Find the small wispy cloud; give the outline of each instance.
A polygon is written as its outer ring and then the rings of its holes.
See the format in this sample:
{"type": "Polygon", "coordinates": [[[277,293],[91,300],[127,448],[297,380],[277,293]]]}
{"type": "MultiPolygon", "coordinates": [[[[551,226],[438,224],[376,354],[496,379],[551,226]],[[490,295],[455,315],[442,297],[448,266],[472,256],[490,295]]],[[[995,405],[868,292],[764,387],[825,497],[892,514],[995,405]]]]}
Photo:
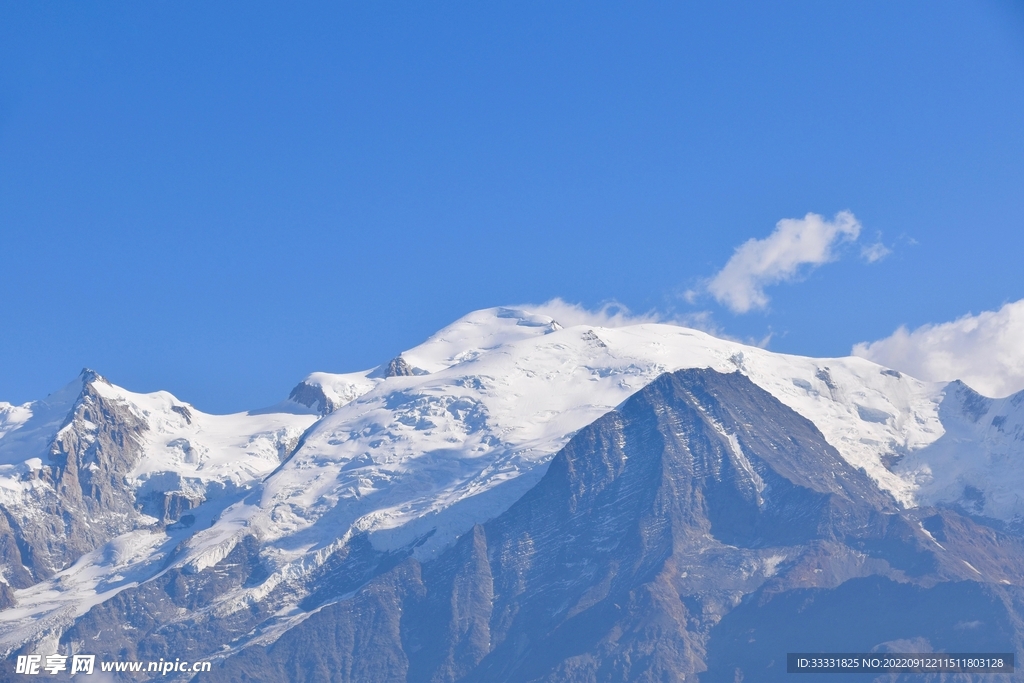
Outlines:
{"type": "MultiPolygon", "coordinates": [[[[707,291],[719,302],[737,313],[746,313],[752,310],[765,308],[769,301],[764,287],[797,279],[812,269],[836,259],[836,247],[843,243],[856,241],[861,231],[861,225],[852,212],[842,210],[830,221],[818,214],[808,213],[803,219],[783,219],[778,222],[774,231],[765,239],[751,239],[740,246],[722,269],[707,282],[707,291]]],[[[872,252],[878,260],[886,255],[879,250],[872,252]]]]}
{"type": "MultiPolygon", "coordinates": [[[[765,308],[770,300],[764,289],[770,285],[797,280],[813,269],[837,259],[843,244],[857,242],[863,227],[851,211],[840,211],[830,221],[819,214],[809,213],[801,219],[788,218],[778,221],[773,232],[763,239],[753,238],[740,245],[722,269],[710,278],[693,282],[690,286],[674,295],[691,306],[697,306],[701,299],[709,295],[734,312],[742,313],[765,308]]],[[[647,323],[669,323],[700,330],[717,337],[766,347],[774,335],[770,330],[760,339],[740,339],[728,334],[707,310],[668,314],[658,311],[636,314],[620,303],[612,301],[594,310],[556,298],[542,304],[526,306],[529,310],[549,316],[565,326],[584,325],[615,327],[647,323]]],[[[892,250],[883,243],[879,232],[876,242],[861,246],[861,257],[869,263],[878,262],[890,254],[892,250]]]]}
{"type": "Polygon", "coordinates": [[[678,315],[664,322],[702,331],[714,337],[766,349],[775,334],[770,330],[760,337],[739,337],[729,333],[715,320],[712,311],[703,310],[678,315]]]}
{"type": "Polygon", "coordinates": [[[523,306],[533,312],[551,317],[566,327],[578,325],[590,325],[600,327],[620,327],[645,323],[668,322],[661,314],[654,312],[634,314],[625,306],[616,302],[609,302],[596,309],[588,309],[581,305],[567,302],[559,297],[539,305],[523,306]]]}
{"type": "Polygon", "coordinates": [[[770,331],[760,338],[751,337],[743,338],[730,334],[715,320],[712,311],[705,310],[671,314],[657,311],[635,314],[625,306],[617,302],[609,302],[596,309],[589,309],[582,305],[568,302],[559,297],[539,305],[531,304],[516,307],[530,312],[547,316],[555,320],[564,327],[583,325],[598,327],[624,327],[632,325],[654,323],[674,325],[704,332],[715,337],[766,349],[774,334],[770,331]]]}
{"type": "Polygon", "coordinates": [[[1005,305],[997,311],[985,311],[976,315],[966,315],[951,322],[925,325],[913,330],[901,327],[888,337],[874,342],[856,344],[851,353],[927,381],[944,381],[960,379],[979,392],[991,397],[1001,397],[1024,389],[1024,299],[1005,305]]]}
{"type": "Polygon", "coordinates": [[[711,311],[704,310],[684,314],[679,316],[673,320],[674,323],[689,328],[701,331],[718,338],[727,339],[733,341],[740,341],[739,339],[727,333],[714,319],[711,311]]]}
{"type": "Polygon", "coordinates": [[[875,243],[862,246],[861,251],[861,257],[868,263],[875,263],[882,260],[892,253],[892,249],[885,245],[881,240],[879,234],[875,243]]]}
{"type": "Polygon", "coordinates": [[[875,244],[864,246],[861,251],[862,258],[863,258],[869,263],[874,263],[883,259],[887,256],[892,253],[890,249],[881,243],[875,243],[875,244]]]}

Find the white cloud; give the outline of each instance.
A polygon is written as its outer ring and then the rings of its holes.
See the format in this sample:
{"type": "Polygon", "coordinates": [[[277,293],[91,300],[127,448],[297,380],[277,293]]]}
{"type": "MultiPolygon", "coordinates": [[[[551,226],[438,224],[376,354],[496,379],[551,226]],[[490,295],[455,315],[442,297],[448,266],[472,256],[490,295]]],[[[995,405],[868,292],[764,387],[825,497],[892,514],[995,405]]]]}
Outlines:
{"type": "Polygon", "coordinates": [[[705,310],[669,316],[655,311],[635,315],[625,306],[616,302],[607,303],[593,311],[580,305],[567,302],[557,297],[543,304],[537,305],[523,305],[516,307],[553,318],[562,326],[588,325],[598,327],[622,327],[639,324],[656,323],[680,326],[701,331],[718,338],[760,347],[766,349],[774,334],[769,331],[763,337],[742,339],[729,334],[714,320],[712,312],[705,310]]]}
{"type": "Polygon", "coordinates": [[[738,248],[722,270],[710,279],[706,288],[716,300],[738,313],[745,313],[753,309],[766,307],[769,300],[764,291],[765,286],[795,279],[804,271],[806,266],[815,267],[836,259],[834,248],[840,243],[857,240],[862,226],[850,211],[841,211],[830,222],[819,214],[809,213],[802,219],[784,219],[779,221],[771,235],[761,240],[750,239],[738,248]]]}
{"type": "Polygon", "coordinates": [[[695,329],[706,333],[715,337],[732,341],[742,341],[725,332],[725,331],[714,319],[711,311],[704,310],[684,314],[672,322],[688,328],[695,329]]]}
{"type": "Polygon", "coordinates": [[[874,263],[883,259],[887,256],[892,253],[892,250],[879,241],[871,245],[866,245],[861,248],[861,256],[869,263],[874,263]]]}
{"type": "Polygon", "coordinates": [[[648,323],[667,322],[662,316],[654,312],[650,312],[642,314],[632,314],[626,306],[615,302],[606,303],[596,310],[585,309],[582,305],[570,303],[558,297],[540,305],[527,305],[521,307],[536,313],[549,316],[565,327],[569,327],[577,325],[590,325],[600,327],[621,327],[630,325],[648,323]]]}
{"type": "Polygon", "coordinates": [[[751,337],[741,338],[730,334],[715,321],[711,311],[704,310],[683,314],[663,322],[701,331],[714,337],[760,348],[767,348],[774,335],[770,330],[760,338],[751,337]]]}
{"type": "Polygon", "coordinates": [[[1024,300],[1006,304],[997,311],[988,311],[975,315],[966,315],[952,322],[922,326],[912,331],[902,326],[886,339],[854,345],[852,353],[927,381],[945,381],[960,379],[981,393],[991,397],[1001,397],[1024,389],[1024,300]]]}

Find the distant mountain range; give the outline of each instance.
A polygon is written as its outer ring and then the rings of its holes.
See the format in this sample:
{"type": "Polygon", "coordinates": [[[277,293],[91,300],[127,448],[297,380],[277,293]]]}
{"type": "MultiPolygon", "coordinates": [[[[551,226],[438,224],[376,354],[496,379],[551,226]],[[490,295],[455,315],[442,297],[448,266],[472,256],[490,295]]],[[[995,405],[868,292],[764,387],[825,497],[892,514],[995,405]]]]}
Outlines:
{"type": "MultiPolygon", "coordinates": [[[[90,369],[48,398],[19,406],[0,402],[0,653],[6,656],[0,680],[22,680],[12,665],[19,654],[86,653],[128,660],[211,660],[202,681],[573,682],[783,680],[788,652],[1019,651],[1024,634],[1024,392],[999,400],[981,396],[962,383],[926,383],[859,358],[817,359],[776,354],[673,325],[570,326],[532,311],[498,308],[474,312],[376,369],[348,374],[313,373],[276,406],[233,415],[208,415],[164,392],[137,394],[115,386],[90,369]]],[[[984,680],[1017,680],[992,673],[984,680]]]]}

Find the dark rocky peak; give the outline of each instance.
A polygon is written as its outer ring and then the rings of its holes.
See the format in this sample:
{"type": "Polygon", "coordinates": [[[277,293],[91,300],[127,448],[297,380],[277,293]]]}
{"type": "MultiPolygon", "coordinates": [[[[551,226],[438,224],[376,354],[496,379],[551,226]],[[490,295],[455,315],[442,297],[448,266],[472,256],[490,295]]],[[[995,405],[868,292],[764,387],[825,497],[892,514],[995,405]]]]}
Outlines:
{"type": "Polygon", "coordinates": [[[30,405],[32,415],[28,421],[0,439],[0,460],[20,464],[33,458],[42,460],[42,468],[24,467],[23,477],[28,480],[41,480],[43,486],[33,485],[30,494],[41,515],[27,515],[16,505],[0,504],[0,563],[13,587],[23,588],[70,564],[84,552],[109,539],[115,531],[105,525],[106,517],[124,517],[124,510],[115,502],[124,495],[103,496],[113,488],[120,492],[127,490],[123,475],[110,473],[111,466],[120,471],[126,471],[117,464],[135,444],[130,435],[140,428],[130,410],[105,400],[95,387],[107,381],[92,370],[84,369],[79,376],[61,389],[30,405]],[[104,447],[112,438],[119,443],[109,455],[104,447]],[[133,424],[116,427],[122,416],[133,424]]]}
{"type": "MultiPolygon", "coordinates": [[[[354,681],[373,673],[374,680],[456,682],[697,680],[711,629],[742,595],[754,592],[774,575],[785,560],[827,543],[842,561],[829,575],[835,584],[863,569],[866,555],[877,550],[865,542],[862,550],[845,549],[844,539],[886,533],[888,519],[898,515],[895,504],[861,472],[850,467],[810,423],[743,376],[700,369],[663,375],[611,412],[578,432],[553,460],[541,481],[502,515],[468,533],[436,559],[420,566],[413,558],[380,575],[352,595],[348,585],[314,615],[274,645],[242,653],[205,680],[243,680],[255,670],[312,681],[322,671],[342,671],[331,680],[354,681]],[[295,648],[309,639],[320,644],[315,652],[295,648]]],[[[901,533],[913,537],[913,529],[904,524],[901,533]]],[[[810,582],[822,580],[809,568],[810,582]]]]}
{"type": "MultiPolygon", "coordinates": [[[[664,573],[682,575],[682,566],[697,562],[709,590],[717,579],[743,585],[737,565],[752,561],[768,548],[844,538],[861,532],[895,509],[894,501],[879,491],[863,472],[852,469],[826,441],[814,426],[738,373],[723,374],[702,368],[663,375],[620,406],[577,434],[553,461],[543,480],[506,513],[484,526],[497,604],[490,634],[503,642],[481,665],[479,680],[521,680],[501,673],[518,659],[543,668],[545,661],[579,646],[572,639],[594,637],[594,647],[605,636],[585,635],[600,623],[610,634],[621,617],[638,624],[649,619],[687,622],[686,609],[676,601],[663,602],[665,592],[672,593],[664,573]],[[549,634],[535,641],[529,657],[517,654],[513,634],[531,631],[549,634]]],[[[651,667],[693,667],[694,643],[681,636],[668,636],[663,646],[673,651],[651,667]]],[[[622,644],[622,654],[640,643],[622,644]]],[[[712,603],[700,609],[722,610],[712,603]]]]}
{"type": "Polygon", "coordinates": [[[992,407],[994,400],[983,396],[960,380],[955,380],[948,385],[940,407],[940,418],[944,421],[949,418],[965,420],[976,424],[992,407]]]}
{"type": "Polygon", "coordinates": [[[385,379],[393,377],[414,376],[420,376],[430,374],[427,370],[413,366],[401,354],[384,365],[379,366],[367,377],[385,379]]]}
{"type": "Polygon", "coordinates": [[[59,415],[60,428],[68,423],[77,405],[88,396],[95,396],[94,384],[99,383],[109,385],[108,381],[96,372],[88,368],[83,368],[79,375],[71,382],[42,400],[32,403],[33,414],[36,419],[51,421],[59,415]]]}
{"type": "Polygon", "coordinates": [[[118,398],[106,398],[96,387],[97,383],[109,384],[106,380],[90,371],[83,371],[82,377],[87,379],[83,383],[81,391],[65,418],[50,447],[50,458],[61,452],[70,439],[79,439],[81,447],[87,444],[94,444],[99,436],[105,434],[113,439],[118,448],[124,448],[126,438],[136,445],[140,434],[148,428],[144,420],[126,400],[118,398]]]}
{"type": "Polygon", "coordinates": [[[319,581],[315,613],[273,643],[241,650],[199,681],[306,680],[460,683],[516,683],[785,680],[785,651],[883,651],[902,639],[948,648],[961,641],[978,651],[1015,651],[1024,643],[1020,582],[1024,553],[1020,539],[969,520],[954,510],[902,510],[861,471],[850,467],[811,424],[738,373],[690,370],[665,375],[581,431],[556,455],[541,481],[503,514],[466,534],[437,558],[422,564],[410,556],[369,577],[360,561],[319,581]]]}
{"type": "Polygon", "coordinates": [[[413,368],[400,354],[399,356],[391,360],[388,364],[384,374],[385,378],[400,376],[411,376],[415,374],[413,368]]]}
{"type": "Polygon", "coordinates": [[[0,611],[18,605],[12,587],[4,580],[0,582],[0,611]]]}
{"type": "Polygon", "coordinates": [[[332,413],[339,407],[325,393],[322,387],[318,385],[308,383],[303,381],[294,388],[289,395],[289,399],[312,410],[322,416],[332,413]]]}
{"type": "Polygon", "coordinates": [[[79,379],[84,387],[95,382],[101,382],[110,385],[109,381],[97,372],[89,368],[83,368],[79,375],[79,379]]]}
{"type": "Polygon", "coordinates": [[[672,388],[672,395],[681,392],[692,397],[700,412],[712,418],[712,425],[735,437],[741,451],[752,457],[794,484],[822,493],[837,495],[848,500],[867,503],[881,510],[895,510],[894,503],[890,496],[881,492],[863,471],[852,468],[834,447],[830,446],[814,424],[756,385],[740,372],[726,374],[696,369],[663,376],[648,388],[661,391],[663,386],[672,388]]]}
{"type": "MultiPolygon", "coordinates": [[[[25,518],[9,515],[10,536],[20,546],[20,560],[36,579],[49,576],[115,536],[134,527],[136,517],[134,493],[126,477],[142,456],[143,434],[149,427],[128,401],[115,397],[109,398],[97,386],[109,383],[96,373],[85,369],[77,380],[33,407],[34,415],[23,434],[11,435],[22,438],[3,445],[20,449],[22,459],[34,456],[42,458],[43,466],[26,474],[30,478],[37,478],[47,485],[33,491],[45,515],[25,518]]],[[[0,540],[8,534],[0,527],[0,540]]]]}
{"type": "Polygon", "coordinates": [[[543,481],[508,512],[532,505],[549,511],[559,506],[566,518],[583,515],[591,525],[596,514],[605,514],[620,519],[631,514],[645,515],[655,508],[665,518],[658,522],[672,527],[675,540],[710,534],[733,545],[751,546],[800,541],[823,535],[840,536],[863,525],[875,514],[895,512],[897,504],[862,472],[851,467],[823,437],[816,427],[738,372],[723,374],[707,369],[694,369],[663,375],[620,406],[577,434],[553,460],[543,481]]]}
{"type": "Polygon", "coordinates": [[[826,366],[817,370],[815,377],[823,382],[827,388],[833,401],[837,401],[841,400],[841,393],[840,389],[833,379],[829,368],[826,366]]]}
{"type": "Polygon", "coordinates": [[[181,416],[185,420],[187,424],[191,424],[192,420],[192,413],[190,409],[187,405],[172,405],[171,410],[181,416]]]}
{"type": "Polygon", "coordinates": [[[98,422],[102,421],[104,412],[113,410],[112,402],[105,400],[97,389],[99,384],[110,385],[102,376],[86,368],[74,380],[45,398],[30,403],[31,416],[26,422],[0,439],[0,462],[21,463],[33,457],[40,457],[45,463],[53,452],[54,443],[64,429],[80,427],[84,431],[91,431],[98,422]]]}
{"type": "Polygon", "coordinates": [[[988,421],[992,427],[1005,436],[1019,442],[1024,440],[1024,390],[993,402],[993,409],[988,413],[993,416],[988,421]]]}

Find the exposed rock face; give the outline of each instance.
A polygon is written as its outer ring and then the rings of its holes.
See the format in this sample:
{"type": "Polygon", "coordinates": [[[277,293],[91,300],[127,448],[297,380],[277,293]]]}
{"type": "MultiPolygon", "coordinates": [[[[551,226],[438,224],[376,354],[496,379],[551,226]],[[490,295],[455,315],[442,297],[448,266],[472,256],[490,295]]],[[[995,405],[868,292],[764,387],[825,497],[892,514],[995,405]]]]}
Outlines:
{"type": "Polygon", "coordinates": [[[154,491],[143,497],[141,502],[143,511],[159,520],[162,524],[172,524],[177,522],[184,516],[203,502],[201,497],[191,496],[179,491],[154,491]]]}
{"type": "Polygon", "coordinates": [[[200,572],[174,568],[137,588],[124,591],[92,609],[62,635],[61,642],[77,651],[115,653],[123,659],[157,659],[165,657],[195,660],[215,652],[221,645],[246,632],[269,615],[270,601],[226,614],[206,609],[217,595],[243,584],[259,571],[258,542],[251,536],[245,536],[221,562],[200,572]],[[187,622],[180,619],[183,611],[196,616],[187,622]]]}
{"type": "Polygon", "coordinates": [[[34,582],[32,572],[27,568],[33,565],[30,559],[26,560],[21,553],[23,548],[27,554],[31,552],[30,548],[16,535],[10,523],[10,513],[0,504],[0,567],[4,568],[6,578],[15,588],[26,587],[34,582]]]}
{"type": "Polygon", "coordinates": [[[322,387],[310,384],[304,381],[299,383],[290,393],[289,398],[294,401],[309,408],[322,416],[332,413],[339,407],[333,400],[327,396],[322,387]]]}
{"type": "Polygon", "coordinates": [[[413,369],[402,356],[398,356],[390,361],[385,371],[385,377],[406,376],[412,376],[414,373],[413,369]]]}
{"type": "Polygon", "coordinates": [[[0,505],[0,554],[13,585],[22,588],[67,566],[82,555],[135,526],[138,521],[133,490],[126,481],[126,476],[141,456],[140,437],[147,426],[126,404],[105,398],[96,390],[95,383],[106,380],[86,370],[82,376],[82,391],[49,446],[46,460],[41,468],[27,475],[37,483],[25,494],[35,499],[34,504],[14,508],[0,505]]]}
{"type": "Polygon", "coordinates": [[[0,581],[0,609],[6,609],[15,606],[17,603],[14,593],[9,584],[0,581]]]}
{"type": "MultiPolygon", "coordinates": [[[[851,579],[834,589],[805,588],[782,592],[761,590],[725,616],[712,633],[707,658],[708,670],[700,677],[701,681],[736,680],[738,673],[746,680],[773,682],[793,679],[786,672],[785,652],[868,652],[1009,652],[1019,645],[1020,622],[1015,615],[1013,601],[1020,598],[1021,590],[1006,591],[974,581],[951,581],[928,587],[873,576],[851,579]]],[[[876,680],[980,680],[946,673],[945,678],[907,675],[876,680]]],[[[841,675],[832,673],[827,680],[848,681],[871,680],[863,674],[841,675]]],[[[985,674],[984,680],[1020,680],[1011,675],[985,674]]]]}
{"type": "Polygon", "coordinates": [[[1024,569],[1024,544],[1016,537],[979,525],[950,510],[902,510],[862,472],[849,466],[811,424],[738,373],[723,375],[706,369],[665,375],[580,433],[555,457],[542,481],[503,515],[473,529],[437,559],[423,564],[409,557],[391,568],[378,564],[377,575],[353,594],[351,584],[325,585],[316,604],[328,603],[271,644],[246,647],[198,680],[213,681],[548,682],[784,680],[786,651],[873,649],[908,640],[943,648],[959,642],[988,651],[1013,651],[1024,645],[1019,577],[1024,569]],[[967,641],[953,638],[964,623],[984,623],[967,641]]]}

